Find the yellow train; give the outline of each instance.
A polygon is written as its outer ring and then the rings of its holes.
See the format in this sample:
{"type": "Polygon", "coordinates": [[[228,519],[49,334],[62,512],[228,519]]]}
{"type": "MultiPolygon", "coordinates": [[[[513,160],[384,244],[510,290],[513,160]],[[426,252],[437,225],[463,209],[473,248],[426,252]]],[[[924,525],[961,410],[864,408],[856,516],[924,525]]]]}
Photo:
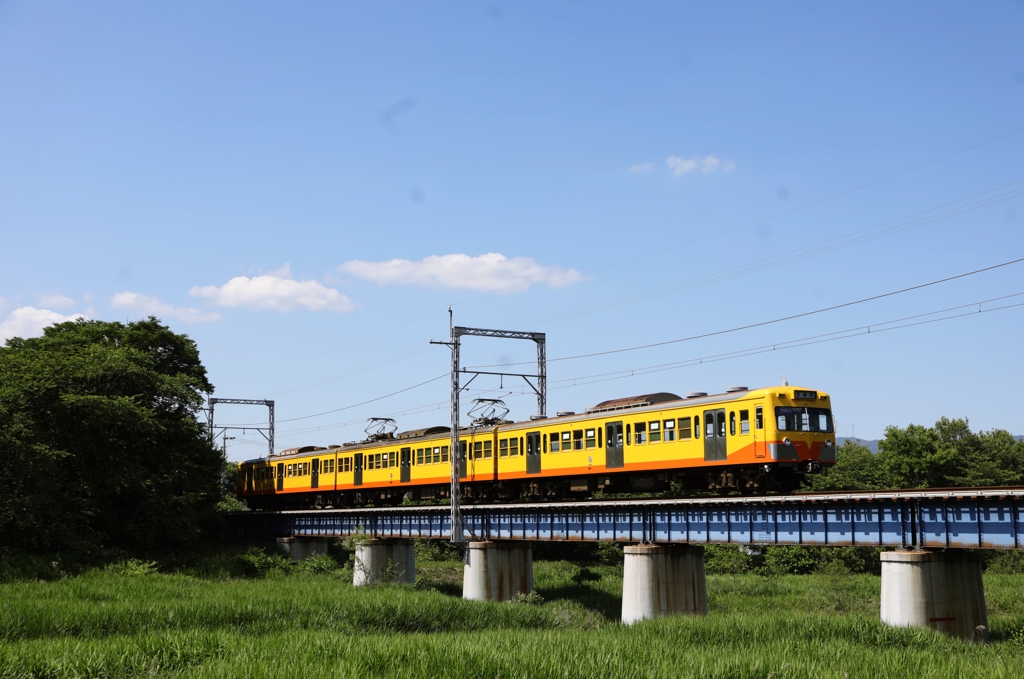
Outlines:
{"type": "MultiPolygon", "coordinates": [[[[737,490],[751,493],[795,490],[803,476],[835,462],[835,436],[829,395],[820,391],[789,385],[757,389],[731,387],[721,394],[691,393],[684,398],[667,392],[605,401],[579,414],[568,412],[552,417],[519,422],[493,421],[459,429],[463,497],[468,500],[529,500],[586,497],[601,489],[607,493],[667,490],[737,490]]],[[[415,500],[447,498],[450,494],[450,427],[438,426],[395,434],[381,434],[359,443],[288,449],[275,456],[240,462],[236,494],[253,508],[267,509],[396,504],[406,497],[415,500]]]]}

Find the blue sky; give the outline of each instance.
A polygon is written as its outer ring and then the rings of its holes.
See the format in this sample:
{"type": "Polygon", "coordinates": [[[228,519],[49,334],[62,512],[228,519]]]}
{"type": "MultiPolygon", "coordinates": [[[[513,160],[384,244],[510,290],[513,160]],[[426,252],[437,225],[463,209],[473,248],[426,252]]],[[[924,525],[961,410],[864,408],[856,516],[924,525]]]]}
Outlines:
{"type": "MultiPolygon", "coordinates": [[[[449,355],[427,341],[447,336],[449,303],[459,325],[544,331],[552,359],[698,335],[828,307],[1024,257],[1024,3],[533,3],[114,3],[2,2],[0,11],[0,337],[32,335],[61,318],[136,319],[152,313],[197,341],[219,397],[276,399],[279,447],[357,440],[368,416],[394,416],[402,429],[448,422],[445,378],[368,404],[349,407],[445,374],[449,355]]],[[[1024,262],[888,298],[781,323],[658,347],[549,364],[549,410],[580,410],[601,400],[655,391],[720,391],[729,385],[801,384],[832,393],[839,435],[881,436],[885,427],[967,416],[974,428],[1024,432],[1020,404],[1022,306],[879,333],[883,322],[1024,292],[1024,262]],[[871,334],[744,355],[747,350],[869,325],[871,334]]],[[[468,339],[463,354],[467,366],[530,361],[534,348],[526,343],[468,339]]],[[[478,379],[470,396],[505,397],[515,419],[526,419],[536,406],[519,382],[478,379]]],[[[230,442],[231,458],[253,457],[263,449],[251,431],[230,442]]],[[[260,422],[258,409],[222,409],[223,422],[260,422]]],[[[983,304],[982,311],[1024,301],[1020,297],[983,304]]]]}

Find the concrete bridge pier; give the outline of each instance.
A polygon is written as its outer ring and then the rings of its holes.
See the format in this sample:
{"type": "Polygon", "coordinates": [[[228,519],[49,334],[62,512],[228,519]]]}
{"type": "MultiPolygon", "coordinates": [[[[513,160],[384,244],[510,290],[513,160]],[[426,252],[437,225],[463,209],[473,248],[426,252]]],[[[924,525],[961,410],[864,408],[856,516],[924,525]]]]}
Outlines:
{"type": "Polygon", "coordinates": [[[464,564],[463,598],[471,600],[501,602],[510,600],[519,594],[527,594],[533,591],[533,565],[532,544],[524,542],[510,541],[492,542],[468,542],[464,564]]]}
{"type": "Polygon", "coordinates": [[[643,544],[626,546],[623,580],[622,622],[628,624],[662,615],[679,614],[707,615],[708,609],[704,561],[704,547],[699,545],[670,545],[643,544]]]}
{"type": "Polygon", "coordinates": [[[279,549],[293,561],[302,561],[311,556],[316,555],[326,555],[328,551],[329,538],[305,537],[298,536],[296,537],[287,537],[277,538],[276,541],[279,549]]]}
{"type": "Polygon", "coordinates": [[[364,586],[382,582],[413,583],[415,578],[415,556],[414,541],[410,539],[370,539],[358,544],[355,551],[355,564],[353,582],[354,586],[364,586]]]}
{"type": "Polygon", "coordinates": [[[881,620],[889,625],[903,627],[911,626],[932,628],[951,636],[981,643],[988,641],[988,624],[980,561],[972,555],[959,551],[932,552],[916,551],[881,552],[881,620]]]}

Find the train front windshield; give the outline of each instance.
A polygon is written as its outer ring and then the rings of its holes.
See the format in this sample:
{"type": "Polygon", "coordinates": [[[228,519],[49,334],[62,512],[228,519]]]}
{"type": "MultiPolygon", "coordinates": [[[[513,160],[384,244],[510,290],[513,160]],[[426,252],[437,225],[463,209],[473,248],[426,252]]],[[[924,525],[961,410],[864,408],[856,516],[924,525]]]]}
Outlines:
{"type": "Polygon", "coordinates": [[[833,433],[833,424],[830,410],[825,408],[776,406],[775,411],[777,422],[777,428],[781,431],[828,433],[833,433]]]}

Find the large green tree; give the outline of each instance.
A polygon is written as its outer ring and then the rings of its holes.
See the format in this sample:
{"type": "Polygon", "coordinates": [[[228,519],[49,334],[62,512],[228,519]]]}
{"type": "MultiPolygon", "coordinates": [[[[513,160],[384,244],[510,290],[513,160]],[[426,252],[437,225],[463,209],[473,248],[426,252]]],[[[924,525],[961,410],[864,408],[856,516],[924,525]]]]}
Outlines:
{"type": "Polygon", "coordinates": [[[932,428],[912,424],[904,428],[889,426],[879,445],[879,454],[873,454],[864,447],[848,441],[838,449],[837,461],[833,468],[811,480],[812,487],[819,490],[842,490],[1015,485],[1024,482],[1024,443],[1003,430],[976,433],[972,432],[966,419],[950,419],[943,417],[932,428]]]}
{"type": "Polygon", "coordinates": [[[128,324],[81,320],[48,327],[41,338],[10,339],[0,351],[0,544],[26,549],[47,550],[117,548],[133,550],[186,546],[201,538],[214,519],[223,459],[211,445],[196,417],[203,403],[203,393],[212,391],[195,343],[185,335],[176,334],[153,317],[128,324]]]}

